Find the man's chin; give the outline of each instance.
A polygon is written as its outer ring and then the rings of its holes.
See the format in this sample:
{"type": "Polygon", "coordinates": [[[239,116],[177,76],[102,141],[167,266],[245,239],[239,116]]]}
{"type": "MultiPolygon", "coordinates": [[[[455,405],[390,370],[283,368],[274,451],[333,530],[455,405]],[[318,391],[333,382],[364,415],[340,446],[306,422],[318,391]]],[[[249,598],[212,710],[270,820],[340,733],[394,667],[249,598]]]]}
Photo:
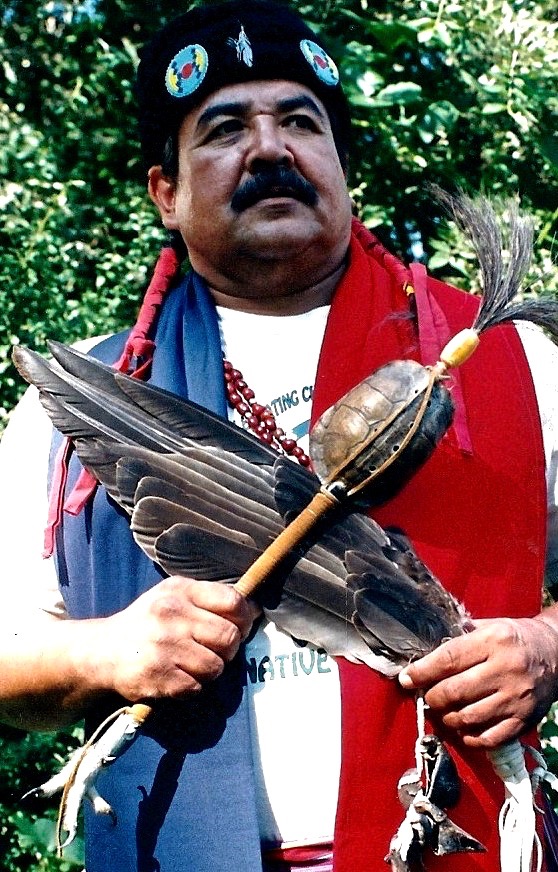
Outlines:
{"type": "Polygon", "coordinates": [[[294,214],[289,210],[283,210],[276,208],[259,214],[258,220],[250,221],[241,240],[241,247],[248,253],[258,254],[263,258],[274,258],[279,256],[289,259],[301,251],[305,250],[322,236],[322,230],[319,226],[308,214],[294,214]]]}

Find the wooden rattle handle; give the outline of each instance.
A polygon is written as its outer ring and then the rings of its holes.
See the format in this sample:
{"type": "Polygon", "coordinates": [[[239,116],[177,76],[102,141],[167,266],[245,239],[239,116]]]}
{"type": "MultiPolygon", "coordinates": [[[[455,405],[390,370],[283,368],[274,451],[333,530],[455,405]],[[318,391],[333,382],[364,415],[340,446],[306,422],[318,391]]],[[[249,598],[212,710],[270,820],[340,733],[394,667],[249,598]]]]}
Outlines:
{"type": "Polygon", "coordinates": [[[307,534],[325,514],[338,504],[337,500],[326,491],[319,490],[308,505],[277,537],[255,561],[233,587],[246,597],[250,596],[254,591],[288,554],[307,534]]]}

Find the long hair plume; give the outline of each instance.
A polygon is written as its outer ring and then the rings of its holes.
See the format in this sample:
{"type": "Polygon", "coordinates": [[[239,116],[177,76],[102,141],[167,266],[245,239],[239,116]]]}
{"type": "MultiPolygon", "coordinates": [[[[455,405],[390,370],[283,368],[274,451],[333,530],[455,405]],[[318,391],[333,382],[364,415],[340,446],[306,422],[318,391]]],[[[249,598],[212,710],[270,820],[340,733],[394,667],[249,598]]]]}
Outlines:
{"type": "Polygon", "coordinates": [[[558,301],[548,298],[522,298],[522,286],[530,266],[533,247],[533,223],[531,218],[520,214],[516,202],[511,199],[505,202],[506,225],[500,220],[491,202],[487,198],[479,196],[472,199],[462,194],[453,196],[436,186],[432,186],[433,193],[459,228],[472,243],[479,262],[483,295],[482,303],[472,328],[479,334],[488,328],[513,320],[531,321],[547,330],[554,340],[558,340],[558,301]]]}

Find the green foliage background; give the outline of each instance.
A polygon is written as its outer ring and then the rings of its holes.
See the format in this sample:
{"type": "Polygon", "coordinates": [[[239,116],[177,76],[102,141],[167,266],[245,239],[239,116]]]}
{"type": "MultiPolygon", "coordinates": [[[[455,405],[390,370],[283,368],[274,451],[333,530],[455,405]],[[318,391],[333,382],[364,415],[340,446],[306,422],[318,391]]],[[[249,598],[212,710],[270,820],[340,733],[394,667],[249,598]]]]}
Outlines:
{"type": "MultiPolygon", "coordinates": [[[[354,110],[355,134],[350,183],[363,218],[392,249],[406,258],[422,257],[438,275],[476,290],[477,281],[473,254],[442,215],[424,186],[432,180],[451,190],[459,187],[505,198],[519,196],[523,208],[534,216],[537,241],[530,293],[557,293],[558,281],[553,248],[558,221],[558,15],[554,0],[480,0],[476,4],[461,0],[319,0],[296,3],[303,15],[328,37],[337,57],[354,110]]],[[[7,416],[22,388],[10,362],[11,345],[19,342],[43,350],[46,337],[70,340],[119,328],[133,319],[163,234],[144,192],[145,183],[135,139],[132,84],[140,46],[157,25],[182,11],[175,0],[51,0],[4,0],[0,15],[0,418],[7,416]]],[[[78,868],[70,857],[60,863],[47,851],[53,831],[41,804],[19,805],[18,796],[39,781],[77,738],[74,733],[42,738],[0,727],[0,863],[3,870],[48,870],[78,868]]]]}

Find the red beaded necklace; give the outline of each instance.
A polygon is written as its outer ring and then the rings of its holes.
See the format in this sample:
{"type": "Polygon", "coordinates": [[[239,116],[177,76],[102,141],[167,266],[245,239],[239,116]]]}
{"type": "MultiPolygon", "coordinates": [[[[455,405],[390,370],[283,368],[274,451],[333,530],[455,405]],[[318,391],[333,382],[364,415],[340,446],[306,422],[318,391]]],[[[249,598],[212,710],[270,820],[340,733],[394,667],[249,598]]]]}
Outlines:
{"type": "Polygon", "coordinates": [[[264,443],[274,448],[281,453],[295,458],[303,466],[307,468],[310,464],[310,458],[297,443],[295,439],[287,437],[284,431],[279,427],[273,414],[269,408],[255,401],[254,391],[248,386],[241,372],[233,367],[229,361],[224,360],[224,374],[228,400],[232,408],[236,410],[247,425],[264,443]]]}

